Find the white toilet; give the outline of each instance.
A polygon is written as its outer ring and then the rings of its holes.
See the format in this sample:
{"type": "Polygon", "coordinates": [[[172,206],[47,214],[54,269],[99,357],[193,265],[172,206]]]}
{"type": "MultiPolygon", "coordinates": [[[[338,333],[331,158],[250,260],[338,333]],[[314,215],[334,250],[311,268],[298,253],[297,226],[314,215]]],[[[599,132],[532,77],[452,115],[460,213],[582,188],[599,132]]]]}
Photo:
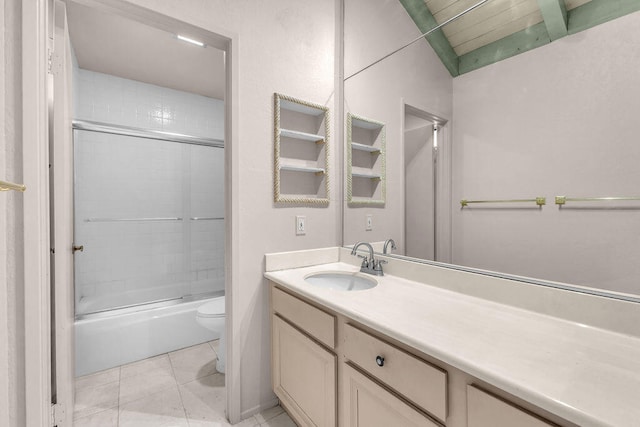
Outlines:
{"type": "Polygon", "coordinates": [[[216,370],[221,373],[225,373],[226,350],[225,305],[225,296],[216,298],[200,306],[197,311],[196,320],[202,326],[212,331],[218,332],[220,337],[219,341],[218,358],[216,365],[216,370]]]}

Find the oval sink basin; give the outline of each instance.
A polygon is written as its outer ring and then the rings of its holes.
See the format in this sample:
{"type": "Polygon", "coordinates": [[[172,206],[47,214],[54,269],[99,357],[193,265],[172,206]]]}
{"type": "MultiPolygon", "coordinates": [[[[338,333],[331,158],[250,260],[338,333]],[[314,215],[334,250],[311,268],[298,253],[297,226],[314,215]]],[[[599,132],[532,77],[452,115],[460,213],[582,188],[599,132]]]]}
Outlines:
{"type": "Polygon", "coordinates": [[[305,281],[309,284],[316,287],[335,290],[348,291],[356,291],[369,289],[378,285],[377,281],[372,278],[366,277],[357,273],[333,272],[324,272],[320,273],[316,273],[305,277],[305,281]]]}

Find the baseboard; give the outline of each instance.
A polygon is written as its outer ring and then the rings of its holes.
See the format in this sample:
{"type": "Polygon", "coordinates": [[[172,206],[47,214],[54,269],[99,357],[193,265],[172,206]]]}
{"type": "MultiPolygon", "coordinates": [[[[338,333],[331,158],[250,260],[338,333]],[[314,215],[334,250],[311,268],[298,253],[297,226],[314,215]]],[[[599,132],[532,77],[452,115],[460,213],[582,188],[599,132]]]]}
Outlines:
{"type": "Polygon", "coordinates": [[[278,405],[279,401],[277,397],[274,398],[266,402],[261,403],[261,404],[242,412],[241,415],[241,419],[243,420],[263,411],[269,409],[278,405]]]}

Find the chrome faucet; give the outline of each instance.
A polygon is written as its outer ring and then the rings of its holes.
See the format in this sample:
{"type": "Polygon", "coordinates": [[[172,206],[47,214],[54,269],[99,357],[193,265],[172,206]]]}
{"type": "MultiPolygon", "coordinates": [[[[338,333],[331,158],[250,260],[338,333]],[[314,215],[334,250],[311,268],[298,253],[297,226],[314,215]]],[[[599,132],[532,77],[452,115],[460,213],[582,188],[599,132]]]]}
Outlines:
{"type": "Polygon", "coordinates": [[[387,254],[388,252],[388,245],[391,244],[391,250],[397,250],[397,248],[394,240],[392,239],[387,239],[384,244],[383,253],[383,254],[387,254]]]}
{"type": "Polygon", "coordinates": [[[379,276],[383,276],[382,264],[387,263],[387,261],[381,260],[375,260],[374,256],[374,252],[373,248],[371,244],[366,242],[359,242],[355,244],[351,252],[351,255],[357,255],[358,257],[363,259],[360,270],[360,272],[371,274],[379,276]],[[357,249],[362,245],[366,246],[369,251],[369,257],[362,255],[357,254],[357,249]]]}

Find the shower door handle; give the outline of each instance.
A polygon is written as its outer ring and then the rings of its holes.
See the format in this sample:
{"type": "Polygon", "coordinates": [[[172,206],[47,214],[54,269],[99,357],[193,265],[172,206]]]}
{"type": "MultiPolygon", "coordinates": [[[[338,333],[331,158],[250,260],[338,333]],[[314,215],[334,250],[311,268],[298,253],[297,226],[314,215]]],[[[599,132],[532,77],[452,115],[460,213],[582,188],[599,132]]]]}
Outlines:
{"type": "Polygon", "coordinates": [[[75,252],[79,251],[82,252],[84,251],[84,246],[82,245],[78,246],[74,245],[72,247],[72,251],[75,255],[75,252]]]}

